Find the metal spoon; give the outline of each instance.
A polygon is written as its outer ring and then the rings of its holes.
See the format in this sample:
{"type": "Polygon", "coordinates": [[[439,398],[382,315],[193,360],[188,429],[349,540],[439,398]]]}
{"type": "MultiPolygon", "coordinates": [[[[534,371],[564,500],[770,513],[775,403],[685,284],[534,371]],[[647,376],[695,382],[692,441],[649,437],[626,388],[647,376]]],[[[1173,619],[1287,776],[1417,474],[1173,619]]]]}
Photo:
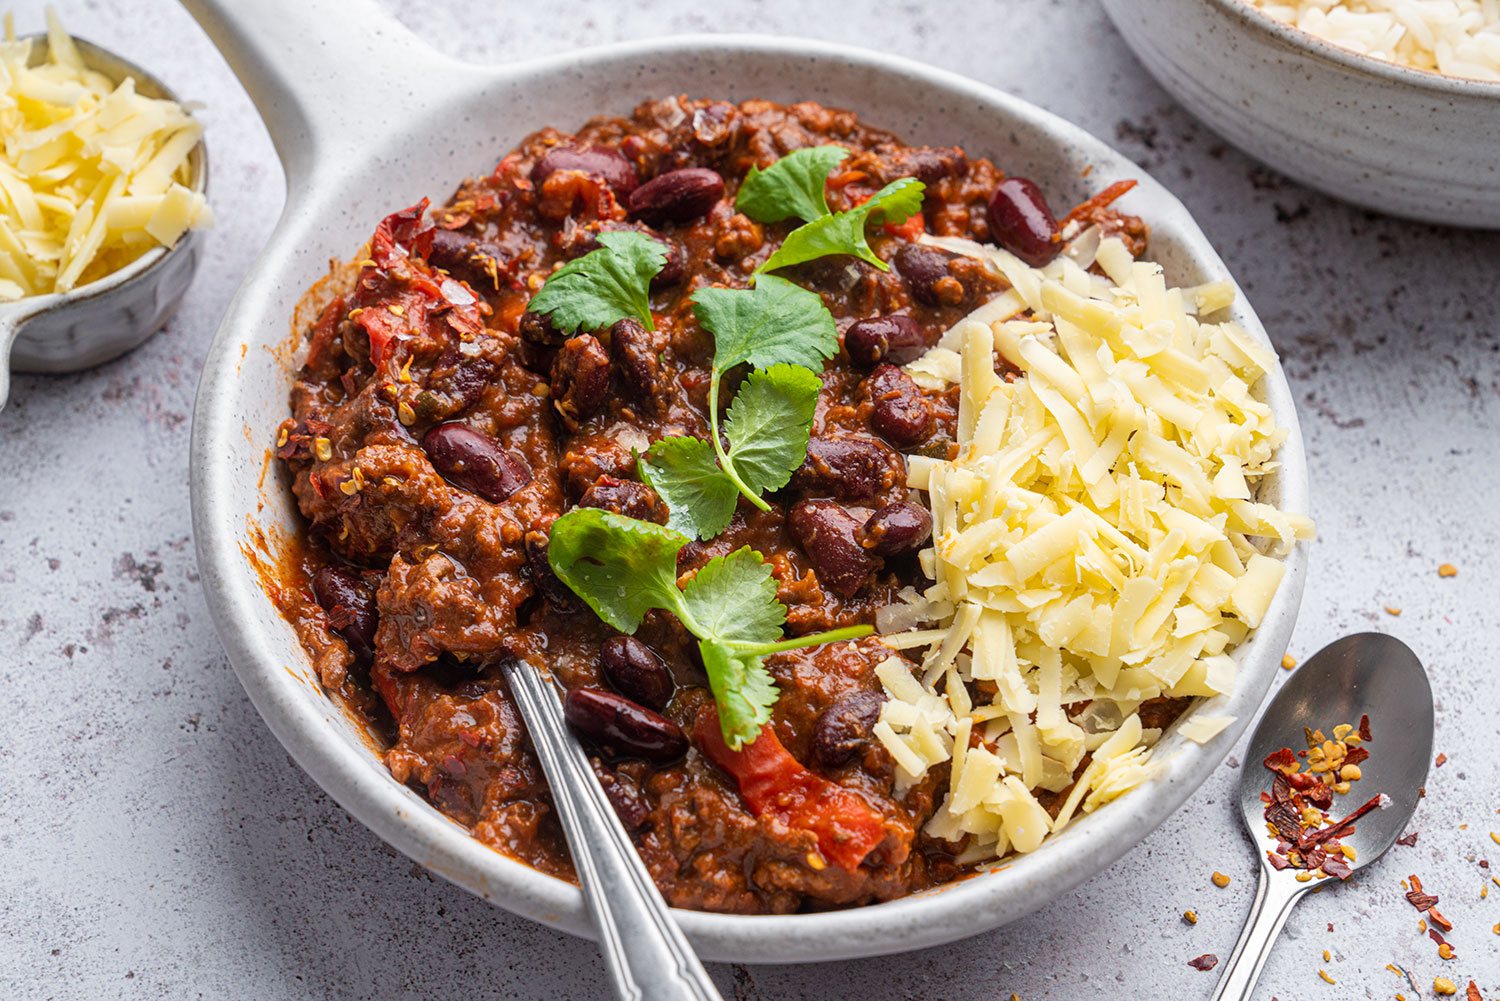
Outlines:
{"type": "Polygon", "coordinates": [[[1329,733],[1339,723],[1357,724],[1362,714],[1369,714],[1373,736],[1370,757],[1360,764],[1359,795],[1347,796],[1329,812],[1337,820],[1379,792],[1391,798],[1386,808],[1373,810],[1358,819],[1354,833],[1339,840],[1355,849],[1354,871],[1363,870],[1388,850],[1402,833],[1419,800],[1432,756],[1434,721],[1431,687],[1419,659],[1403,642],[1384,634],[1364,633],[1345,637],[1320,650],[1287,681],[1264,713],[1249,746],[1240,785],[1240,810],[1260,857],[1260,875],[1256,895],[1242,933],[1214,991],[1211,1001],[1248,1001],[1271,947],[1295,903],[1310,889],[1340,882],[1333,878],[1298,882],[1295,869],[1274,870],[1266,854],[1276,843],[1267,831],[1261,794],[1270,790],[1273,776],[1260,763],[1277,749],[1305,747],[1304,727],[1329,733]]]}
{"type": "Polygon", "coordinates": [[[721,1001],[721,996],[679,928],[592,772],[585,753],[566,727],[556,690],[532,665],[513,660],[503,668],[549,784],[566,835],[574,865],[617,997],[625,1001],[721,1001]]]}

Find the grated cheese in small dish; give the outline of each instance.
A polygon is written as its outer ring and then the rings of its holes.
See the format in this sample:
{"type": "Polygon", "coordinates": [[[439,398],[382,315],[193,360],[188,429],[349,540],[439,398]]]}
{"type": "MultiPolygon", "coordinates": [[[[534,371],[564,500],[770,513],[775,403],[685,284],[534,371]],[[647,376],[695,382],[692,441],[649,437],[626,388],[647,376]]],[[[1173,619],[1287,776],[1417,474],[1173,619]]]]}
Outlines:
{"type": "MultiPolygon", "coordinates": [[[[923,492],[933,517],[933,544],[919,555],[931,587],[885,612],[879,626],[892,650],[925,651],[918,667],[894,653],[876,670],[888,697],[874,733],[898,764],[898,782],[910,786],[942,763],[951,763],[948,787],[925,832],[951,842],[966,839],[965,864],[1035,849],[1079,813],[1089,813],[1160,773],[1151,751],[1160,731],[1143,726],[1138,707],[1156,696],[1211,698],[1231,694],[1237,673],[1232,651],[1260,624],[1285,571],[1280,556],[1314,532],[1310,519],[1257,500],[1257,487],[1277,469],[1276,450],[1288,433],[1253,391],[1275,358],[1234,322],[1208,319],[1234,301],[1230,282],[1169,289],[1158,264],[1134,259],[1119,239],[1086,230],[1072,239],[1069,252],[1038,270],[998,247],[927,235],[922,242],[983,261],[1012,286],[960,321],[906,371],[925,388],[959,385],[958,456],[950,461],[909,455],[909,486],[923,492]],[[1035,789],[1063,798],[1054,816],[1038,800],[1035,789]],[[1012,380],[995,373],[995,353],[1021,373],[1012,380]]],[[[1191,710],[1177,726],[1182,736],[1206,744],[1234,720],[1191,710]]]]}
{"type": "Polygon", "coordinates": [[[1270,16],[1332,44],[1387,62],[1446,75],[1500,82],[1500,3],[1495,0],[1247,0],[1270,16]]]}
{"type": "Polygon", "coordinates": [[[46,59],[37,61],[34,39],[17,40],[10,16],[6,15],[4,40],[0,42],[0,302],[41,294],[67,292],[120,269],[154,247],[173,245],[187,229],[211,226],[212,214],[202,193],[191,187],[189,156],[202,137],[202,126],[179,103],[140,95],[131,76],[117,83],[86,65],[75,44],[49,8],[46,59]]]}

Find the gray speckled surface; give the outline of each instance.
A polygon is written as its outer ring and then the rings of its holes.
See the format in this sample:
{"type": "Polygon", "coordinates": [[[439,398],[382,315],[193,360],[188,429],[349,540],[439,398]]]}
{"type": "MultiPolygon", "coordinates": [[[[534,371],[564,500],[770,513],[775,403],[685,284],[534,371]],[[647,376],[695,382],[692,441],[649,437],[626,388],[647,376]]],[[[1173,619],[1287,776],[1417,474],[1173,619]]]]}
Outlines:
{"type": "MultiPolygon", "coordinates": [[[[197,367],[221,312],[272,223],[281,200],[280,169],[249,102],[191,19],[170,3],[64,2],[60,11],[73,30],[149,65],[187,97],[205,101],[219,227],[207,236],[204,269],[169,329],[126,358],[80,376],[19,376],[0,425],[0,644],[12,652],[0,670],[7,710],[0,749],[0,993],[17,998],[208,997],[605,997],[606,986],[592,946],[508,916],[427,874],[353,822],[290,762],[249,705],[217,646],[196,581],[188,528],[186,441],[197,367]]],[[[1500,238],[1378,219],[1298,188],[1225,148],[1152,85],[1090,0],[995,3],[948,28],[927,5],[891,5],[877,18],[859,4],[747,3],[709,16],[685,1],[578,5],[490,30],[454,3],[405,2],[401,16],[414,30],[475,60],[518,58],[602,41],[717,29],[800,33],[900,52],[1011,90],[1081,124],[1146,165],[1196,212],[1277,341],[1303,410],[1320,535],[1294,652],[1303,656],[1344,632],[1374,628],[1400,635],[1427,661],[1438,701],[1437,748],[1447,754],[1414,824],[1422,835],[1351,885],[1311,896],[1294,914],[1256,994],[1260,998],[1413,997],[1386,963],[1408,967],[1427,997],[1436,973],[1500,994],[1500,892],[1479,898],[1500,817],[1493,639],[1500,624],[1491,565],[1500,553],[1500,533],[1490,515],[1500,487],[1500,324],[1494,309],[1500,238]],[[1400,892],[1409,872],[1441,897],[1459,959],[1442,962],[1400,892]],[[1460,568],[1451,580],[1436,576],[1443,561],[1460,568]]],[[[1226,766],[1151,838],[1108,871],[1029,919],[977,939],[906,956],[817,967],[715,967],[726,998],[802,998],[1207,997],[1214,978],[1184,965],[1194,955],[1230,952],[1253,882],[1253,861],[1229,808],[1237,768],[1226,766]],[[1223,891],[1208,882],[1215,868],[1235,878],[1223,891]]],[[[16,8],[23,31],[41,22],[39,3],[16,8]]]]}

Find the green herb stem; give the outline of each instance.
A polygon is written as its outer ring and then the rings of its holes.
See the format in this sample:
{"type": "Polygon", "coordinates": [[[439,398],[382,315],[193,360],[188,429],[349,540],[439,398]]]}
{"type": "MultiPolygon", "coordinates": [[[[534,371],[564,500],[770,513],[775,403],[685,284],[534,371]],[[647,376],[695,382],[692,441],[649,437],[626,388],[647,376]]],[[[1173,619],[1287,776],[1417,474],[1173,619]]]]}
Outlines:
{"type": "Polygon", "coordinates": [[[797,637],[770,644],[740,644],[726,640],[724,645],[761,655],[767,655],[805,647],[860,638],[873,633],[873,627],[867,624],[846,627],[805,636],[797,637]]]}
{"type": "Polygon", "coordinates": [[[764,500],[742,480],[732,461],[722,447],[719,428],[719,390],[722,374],[715,368],[712,374],[709,402],[712,445],[718,458],[720,467],[740,492],[745,497],[760,510],[770,512],[770,505],[764,500]]]}

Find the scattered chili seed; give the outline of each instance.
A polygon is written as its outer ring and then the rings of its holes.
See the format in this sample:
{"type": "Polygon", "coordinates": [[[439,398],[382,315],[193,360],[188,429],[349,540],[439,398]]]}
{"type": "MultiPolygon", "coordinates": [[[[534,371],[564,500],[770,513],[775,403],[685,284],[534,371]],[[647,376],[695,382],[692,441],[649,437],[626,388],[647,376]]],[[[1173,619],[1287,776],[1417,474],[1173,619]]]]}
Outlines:
{"type": "Polygon", "coordinates": [[[1198,916],[1194,910],[1186,910],[1183,914],[1183,919],[1188,923],[1194,925],[1198,922],[1198,916]]]}
{"type": "Polygon", "coordinates": [[[1398,616],[1402,614],[1402,609],[1390,606],[1385,606],[1385,611],[1392,616],[1398,616]]]}
{"type": "Polygon", "coordinates": [[[1325,971],[1319,968],[1318,974],[1324,981],[1330,984],[1334,984],[1338,983],[1325,971]]]}
{"type": "Polygon", "coordinates": [[[1325,949],[1323,952],[1323,957],[1325,962],[1331,961],[1331,955],[1329,950],[1325,949]]]}
{"type": "Polygon", "coordinates": [[[1281,665],[1283,669],[1290,670],[1294,669],[1297,665],[1298,661],[1289,654],[1287,654],[1282,657],[1281,665]]]}
{"type": "Polygon", "coordinates": [[[1439,956],[1445,960],[1450,960],[1454,958],[1454,952],[1451,946],[1447,943],[1442,943],[1438,949],[1439,956]]]}
{"type": "Polygon", "coordinates": [[[1493,841],[1500,845],[1500,835],[1495,832],[1489,832],[1489,835],[1493,841]]]}
{"type": "Polygon", "coordinates": [[[1438,569],[1438,575],[1443,578],[1450,578],[1456,576],[1458,572],[1457,568],[1453,565],[1449,563],[1442,563],[1438,569]]]}
{"type": "Polygon", "coordinates": [[[1215,968],[1218,962],[1218,957],[1214,954],[1205,954],[1188,961],[1187,965],[1197,970],[1206,972],[1215,968]]]}
{"type": "Polygon", "coordinates": [[[1215,886],[1222,888],[1227,887],[1231,881],[1230,877],[1222,873],[1215,871],[1212,876],[1211,880],[1215,886]]]}
{"type": "Polygon", "coordinates": [[[1458,989],[1452,981],[1440,976],[1434,979],[1434,990],[1437,994],[1444,995],[1454,995],[1458,989]]]}

